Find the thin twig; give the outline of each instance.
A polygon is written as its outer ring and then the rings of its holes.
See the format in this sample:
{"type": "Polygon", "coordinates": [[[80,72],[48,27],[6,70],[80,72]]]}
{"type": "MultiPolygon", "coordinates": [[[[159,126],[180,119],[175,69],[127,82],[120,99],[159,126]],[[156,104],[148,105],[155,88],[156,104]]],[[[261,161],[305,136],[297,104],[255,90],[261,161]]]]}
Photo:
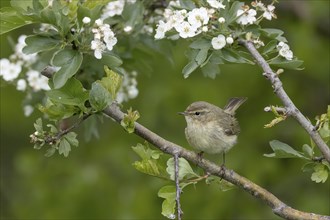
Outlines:
{"type": "MultiPolygon", "coordinates": [[[[198,157],[196,153],[185,149],[184,148],[161,137],[140,124],[136,122],[135,125],[135,129],[134,133],[164,152],[171,155],[178,155],[178,157],[182,157],[205,170],[208,173],[212,175],[218,176],[237,186],[263,202],[271,208],[275,214],[286,219],[291,219],[330,220],[330,216],[324,216],[312,213],[303,212],[292,208],[284,203],[271,193],[265,189],[259,186],[246,178],[241,176],[232,170],[227,169],[225,166],[220,167],[211,161],[198,157]]],[[[115,120],[119,125],[124,116],[124,114],[114,102],[103,111],[103,112],[115,120]]]]}
{"type": "Polygon", "coordinates": [[[240,40],[240,43],[244,45],[255,59],[258,64],[264,71],[263,75],[270,81],[274,89],[275,94],[280,98],[284,105],[286,110],[286,114],[293,116],[307,132],[310,136],[321,152],[327,161],[330,162],[330,150],[326,143],[323,140],[312,124],[310,122],[299,110],[294,104],[283,88],[282,83],[277,74],[271,69],[269,65],[266,61],[257,50],[252,42],[244,40],[240,40]]]}
{"type": "Polygon", "coordinates": [[[181,208],[180,199],[180,195],[182,191],[180,186],[179,183],[179,157],[177,153],[175,153],[174,156],[174,162],[175,176],[176,194],[176,198],[177,212],[178,220],[181,220],[183,212],[181,208]]]}
{"type": "Polygon", "coordinates": [[[93,114],[84,114],[82,118],[81,118],[77,121],[71,126],[68,128],[64,130],[59,131],[56,135],[52,136],[50,136],[44,141],[49,144],[53,144],[57,142],[62,137],[67,134],[71,131],[78,127],[79,127],[79,125],[89,117],[93,114]]]}

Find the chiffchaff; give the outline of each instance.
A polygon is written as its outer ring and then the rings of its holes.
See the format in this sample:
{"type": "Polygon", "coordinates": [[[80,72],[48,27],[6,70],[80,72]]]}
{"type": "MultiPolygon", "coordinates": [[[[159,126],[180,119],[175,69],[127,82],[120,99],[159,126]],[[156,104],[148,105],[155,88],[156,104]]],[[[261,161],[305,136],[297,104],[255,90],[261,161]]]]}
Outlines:
{"type": "Polygon", "coordinates": [[[240,131],[239,125],[234,115],[239,106],[248,99],[244,97],[230,98],[228,104],[222,109],[210,103],[202,101],[195,102],[188,106],[184,112],[180,112],[178,113],[184,115],[188,126],[185,129],[186,138],[189,144],[194,148],[200,151],[199,156],[204,152],[211,154],[223,154],[223,165],[224,163],[225,153],[235,145],[237,141],[237,136],[240,131]]]}

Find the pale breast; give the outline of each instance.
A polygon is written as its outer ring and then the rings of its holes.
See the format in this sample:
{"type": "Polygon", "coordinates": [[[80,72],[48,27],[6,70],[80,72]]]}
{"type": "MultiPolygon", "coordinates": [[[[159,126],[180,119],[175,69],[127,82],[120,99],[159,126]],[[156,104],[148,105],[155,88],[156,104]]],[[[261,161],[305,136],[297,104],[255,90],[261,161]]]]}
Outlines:
{"type": "Polygon", "coordinates": [[[219,154],[223,152],[227,152],[236,143],[237,139],[237,135],[228,135],[224,133],[223,129],[219,128],[218,126],[214,126],[213,122],[204,123],[201,127],[199,123],[197,126],[194,122],[188,124],[185,130],[186,137],[189,144],[194,148],[200,151],[205,152],[209,154],[219,154]]]}

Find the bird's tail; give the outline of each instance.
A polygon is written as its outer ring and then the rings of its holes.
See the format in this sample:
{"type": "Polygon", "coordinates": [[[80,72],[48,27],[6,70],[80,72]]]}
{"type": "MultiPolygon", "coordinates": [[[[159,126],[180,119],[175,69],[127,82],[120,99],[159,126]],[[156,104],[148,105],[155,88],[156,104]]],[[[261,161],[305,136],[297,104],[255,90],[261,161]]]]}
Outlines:
{"type": "Polygon", "coordinates": [[[244,103],[247,99],[246,97],[232,97],[234,98],[230,98],[227,104],[224,108],[224,111],[230,114],[235,114],[235,112],[239,107],[240,105],[244,103]]]}

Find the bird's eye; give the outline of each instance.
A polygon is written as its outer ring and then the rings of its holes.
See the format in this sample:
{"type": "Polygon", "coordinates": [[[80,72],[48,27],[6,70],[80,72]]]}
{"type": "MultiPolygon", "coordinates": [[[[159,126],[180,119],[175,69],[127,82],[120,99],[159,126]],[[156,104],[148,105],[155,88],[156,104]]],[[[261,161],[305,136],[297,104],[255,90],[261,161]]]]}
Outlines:
{"type": "Polygon", "coordinates": [[[200,112],[195,112],[195,116],[196,114],[197,116],[201,114],[200,112]]]}

